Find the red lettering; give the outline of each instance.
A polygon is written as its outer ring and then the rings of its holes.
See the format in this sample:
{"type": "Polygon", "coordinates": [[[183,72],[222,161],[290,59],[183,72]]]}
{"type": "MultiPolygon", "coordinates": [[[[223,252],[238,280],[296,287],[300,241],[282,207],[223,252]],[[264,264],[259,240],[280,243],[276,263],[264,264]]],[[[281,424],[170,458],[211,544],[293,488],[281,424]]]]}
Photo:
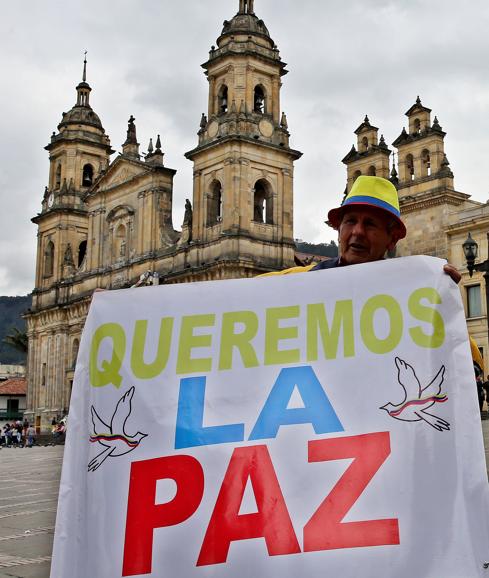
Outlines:
{"type": "Polygon", "coordinates": [[[204,486],[204,474],[200,463],[193,457],[184,455],[134,462],[131,467],[124,551],[123,571],[122,576],[131,576],[152,573],[152,555],[153,529],[175,525],[183,522],[193,515],[199,506],[203,496],[204,486]],[[174,480],[177,486],[177,491],[173,500],[164,504],[155,504],[157,480],[170,479],[174,480]]]}
{"type": "Polygon", "coordinates": [[[271,459],[267,447],[263,446],[240,447],[234,450],[219,493],[206,533],[197,563],[198,566],[222,563],[226,562],[231,542],[264,537],[268,552],[270,556],[300,553],[300,549],[271,459]],[[258,509],[258,513],[238,515],[248,479],[250,478],[258,509]]]}
{"type": "Polygon", "coordinates": [[[389,519],[349,522],[342,521],[391,452],[389,432],[382,432],[351,437],[309,441],[309,462],[318,462],[354,458],[354,460],[308,522],[304,528],[304,551],[315,551],[335,549],[400,544],[398,519],[389,519]]]}

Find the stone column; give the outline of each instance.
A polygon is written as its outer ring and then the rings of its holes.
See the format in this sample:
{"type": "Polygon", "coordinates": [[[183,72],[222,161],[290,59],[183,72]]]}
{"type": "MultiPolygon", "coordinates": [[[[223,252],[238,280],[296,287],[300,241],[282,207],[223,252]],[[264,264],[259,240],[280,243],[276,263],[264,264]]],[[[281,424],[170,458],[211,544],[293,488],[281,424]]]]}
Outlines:
{"type": "Polygon", "coordinates": [[[202,221],[205,214],[204,206],[205,200],[204,195],[203,176],[201,170],[195,169],[193,175],[193,204],[192,208],[193,212],[192,219],[192,236],[193,240],[204,240],[204,231],[205,223],[202,221]]]}
{"type": "Polygon", "coordinates": [[[135,247],[137,254],[144,254],[147,250],[147,237],[151,235],[151,231],[146,231],[145,225],[146,203],[146,191],[141,191],[143,192],[138,193],[138,209],[137,220],[138,232],[135,247]]]}
{"type": "Polygon", "coordinates": [[[209,118],[216,114],[215,106],[216,102],[215,85],[215,77],[213,76],[209,76],[208,80],[209,84],[209,88],[208,111],[208,116],[209,118]]]}
{"type": "Polygon", "coordinates": [[[280,81],[278,77],[274,77],[272,80],[272,96],[271,94],[272,102],[272,111],[273,119],[276,124],[279,124],[280,120],[280,81]]]}
{"type": "Polygon", "coordinates": [[[249,112],[253,111],[254,105],[254,80],[253,76],[255,68],[249,64],[246,69],[246,99],[245,104],[246,102],[247,111],[249,112]]]}
{"type": "Polygon", "coordinates": [[[283,204],[282,209],[283,221],[282,240],[293,240],[293,168],[282,168],[283,189],[282,200],[283,204]]]}

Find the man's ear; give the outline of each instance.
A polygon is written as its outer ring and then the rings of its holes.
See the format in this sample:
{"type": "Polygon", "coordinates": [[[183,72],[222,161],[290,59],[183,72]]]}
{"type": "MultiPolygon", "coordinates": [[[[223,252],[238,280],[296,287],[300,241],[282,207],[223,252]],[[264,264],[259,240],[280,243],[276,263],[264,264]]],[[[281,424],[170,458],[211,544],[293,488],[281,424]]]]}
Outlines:
{"type": "Polygon", "coordinates": [[[391,232],[391,240],[388,244],[387,247],[387,251],[389,252],[393,251],[396,245],[399,240],[398,232],[394,230],[394,231],[391,232]]]}

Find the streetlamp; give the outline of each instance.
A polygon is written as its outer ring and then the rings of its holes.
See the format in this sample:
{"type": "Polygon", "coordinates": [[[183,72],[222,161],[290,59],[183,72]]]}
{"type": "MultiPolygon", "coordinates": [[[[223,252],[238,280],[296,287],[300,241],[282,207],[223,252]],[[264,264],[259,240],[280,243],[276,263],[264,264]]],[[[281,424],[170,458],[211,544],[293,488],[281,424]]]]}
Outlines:
{"type": "MultiPolygon", "coordinates": [[[[478,255],[478,244],[474,241],[469,231],[468,237],[462,245],[470,277],[473,275],[473,271],[482,272],[483,274],[485,285],[486,311],[486,321],[488,333],[488,346],[489,344],[489,259],[479,263],[474,263],[478,255]]],[[[489,249],[489,233],[487,233],[488,247],[489,249]]]]}
{"type": "Polygon", "coordinates": [[[472,277],[475,266],[475,261],[477,257],[478,253],[478,244],[472,239],[470,231],[468,237],[462,246],[466,260],[469,273],[470,277],[472,277]]]}

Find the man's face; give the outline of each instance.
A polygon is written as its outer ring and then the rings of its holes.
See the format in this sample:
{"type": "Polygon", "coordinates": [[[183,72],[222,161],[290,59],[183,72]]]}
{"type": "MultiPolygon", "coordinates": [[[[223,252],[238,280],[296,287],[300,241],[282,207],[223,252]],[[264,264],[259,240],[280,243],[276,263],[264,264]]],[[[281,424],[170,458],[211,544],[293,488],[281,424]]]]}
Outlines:
{"type": "Polygon", "coordinates": [[[389,220],[382,210],[367,206],[356,206],[345,210],[339,229],[339,251],[341,263],[347,265],[371,262],[382,259],[387,251],[393,250],[397,241],[393,232],[389,232],[389,220]]]}

